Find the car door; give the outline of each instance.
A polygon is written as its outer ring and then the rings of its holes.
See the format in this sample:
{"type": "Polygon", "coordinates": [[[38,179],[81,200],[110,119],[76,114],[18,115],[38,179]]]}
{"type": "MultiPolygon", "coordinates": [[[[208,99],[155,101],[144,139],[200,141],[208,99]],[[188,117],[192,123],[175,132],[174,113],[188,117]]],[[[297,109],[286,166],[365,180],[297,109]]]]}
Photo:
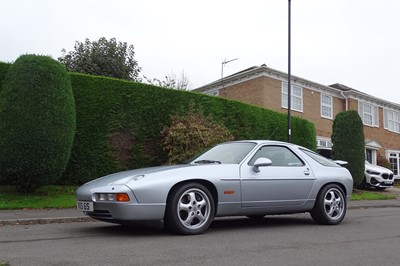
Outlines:
{"type": "Polygon", "coordinates": [[[242,164],[240,169],[241,179],[242,207],[266,207],[289,206],[296,206],[304,204],[308,198],[314,184],[315,178],[312,170],[307,163],[286,146],[278,145],[267,145],[261,147],[249,161],[242,164]],[[258,167],[259,172],[254,170],[254,162],[259,158],[269,158],[273,163],[269,166],[258,167]]]}

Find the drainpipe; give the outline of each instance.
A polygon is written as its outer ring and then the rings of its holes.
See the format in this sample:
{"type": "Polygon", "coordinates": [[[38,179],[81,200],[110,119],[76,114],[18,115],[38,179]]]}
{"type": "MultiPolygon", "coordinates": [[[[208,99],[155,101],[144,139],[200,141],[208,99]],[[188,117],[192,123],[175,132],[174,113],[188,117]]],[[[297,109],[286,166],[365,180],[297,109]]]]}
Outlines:
{"type": "Polygon", "coordinates": [[[348,110],[348,98],[344,95],[344,91],[341,91],[341,95],[345,98],[346,110],[347,112],[348,110]]]}

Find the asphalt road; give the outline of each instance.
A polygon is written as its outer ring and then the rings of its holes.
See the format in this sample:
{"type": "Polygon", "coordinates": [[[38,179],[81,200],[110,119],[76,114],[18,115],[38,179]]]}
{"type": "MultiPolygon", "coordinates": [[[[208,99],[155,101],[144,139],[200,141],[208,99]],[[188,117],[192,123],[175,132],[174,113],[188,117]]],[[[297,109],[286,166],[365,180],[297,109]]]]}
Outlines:
{"type": "Polygon", "coordinates": [[[400,212],[398,208],[374,208],[365,209],[349,210],[343,223],[337,226],[322,226],[314,224],[308,214],[269,217],[260,221],[240,217],[215,220],[209,231],[203,235],[191,236],[177,236],[161,230],[136,227],[130,228],[99,222],[33,225],[0,226],[0,261],[5,261],[13,265],[230,265],[363,265],[400,265],[400,212]]]}

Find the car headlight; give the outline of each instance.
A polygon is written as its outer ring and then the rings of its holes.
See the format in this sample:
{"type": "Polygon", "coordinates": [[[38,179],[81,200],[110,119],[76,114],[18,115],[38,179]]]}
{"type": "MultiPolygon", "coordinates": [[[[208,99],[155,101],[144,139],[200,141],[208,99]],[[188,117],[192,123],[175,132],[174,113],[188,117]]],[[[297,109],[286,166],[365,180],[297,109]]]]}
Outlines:
{"type": "Polygon", "coordinates": [[[370,170],[366,170],[367,173],[371,175],[380,175],[380,173],[375,171],[370,170]]]}
{"type": "Polygon", "coordinates": [[[128,194],[126,193],[95,193],[94,196],[96,200],[96,201],[103,202],[129,202],[130,200],[130,198],[128,194]]]}

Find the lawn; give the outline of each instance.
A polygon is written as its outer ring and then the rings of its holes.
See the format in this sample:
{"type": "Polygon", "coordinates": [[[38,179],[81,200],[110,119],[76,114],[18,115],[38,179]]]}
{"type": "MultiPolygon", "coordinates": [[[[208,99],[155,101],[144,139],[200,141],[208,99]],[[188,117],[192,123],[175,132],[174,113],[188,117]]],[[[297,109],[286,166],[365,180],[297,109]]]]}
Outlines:
{"type": "Polygon", "coordinates": [[[14,187],[10,186],[0,186],[0,209],[7,210],[16,209],[35,209],[58,208],[71,208],[76,206],[75,196],[76,186],[45,186],[39,189],[35,193],[29,194],[23,194],[16,192],[14,187]]]}
{"type": "MultiPolygon", "coordinates": [[[[35,193],[29,194],[23,194],[16,192],[14,187],[10,186],[0,186],[0,210],[25,209],[35,209],[58,208],[73,208],[76,206],[75,193],[77,187],[73,186],[45,186],[39,189],[35,193]]],[[[395,197],[390,195],[386,195],[382,193],[365,190],[355,190],[350,200],[381,200],[394,199],[395,197]]]]}

